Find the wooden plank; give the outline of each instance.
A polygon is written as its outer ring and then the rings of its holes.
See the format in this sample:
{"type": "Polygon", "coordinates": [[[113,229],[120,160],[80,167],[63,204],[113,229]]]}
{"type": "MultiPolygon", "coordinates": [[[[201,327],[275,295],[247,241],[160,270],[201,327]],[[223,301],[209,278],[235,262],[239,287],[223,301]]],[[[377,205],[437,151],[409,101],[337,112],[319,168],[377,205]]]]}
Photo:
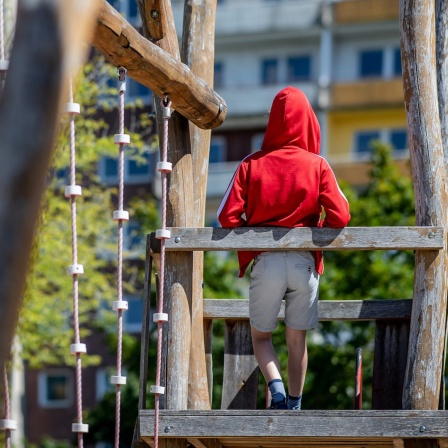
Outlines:
{"type": "Polygon", "coordinates": [[[131,25],[105,0],[100,0],[100,9],[97,21],[97,28],[91,42],[105,57],[113,65],[126,67],[130,77],[149,88],[161,98],[168,93],[172,101],[172,107],[201,129],[210,129],[219,126],[225,119],[227,108],[225,101],[202,80],[196,77],[188,67],[173,56],[145,38],[131,25]]]}
{"type": "MultiPolygon", "coordinates": [[[[238,437],[249,439],[255,437],[260,439],[264,437],[298,437],[343,439],[362,438],[415,438],[422,439],[448,437],[448,411],[299,411],[249,411],[228,411],[160,411],[160,428],[169,428],[167,433],[161,431],[160,437],[190,437],[199,438],[208,437],[220,439],[221,443],[227,438],[238,437]]],[[[140,411],[140,425],[143,437],[151,437],[153,433],[153,411],[140,411]]]]}
{"type": "MultiPolygon", "coordinates": [[[[303,227],[299,228],[283,228],[279,227],[263,228],[237,228],[233,229],[213,228],[171,228],[171,239],[167,240],[166,247],[167,251],[218,250],[261,250],[265,251],[282,250],[395,250],[405,249],[411,250],[434,249],[438,250],[444,248],[444,232],[443,227],[429,227],[348,227],[340,229],[303,227]]],[[[159,241],[151,236],[151,247],[154,252],[159,252],[159,241]]]]}
{"type": "Polygon", "coordinates": [[[407,358],[410,321],[400,320],[396,321],[386,320],[376,322],[375,336],[372,393],[372,409],[402,409],[402,395],[407,358]]]}
{"type": "Polygon", "coordinates": [[[40,0],[19,3],[15,38],[9,67],[1,99],[0,116],[0,218],[0,275],[2,287],[0,293],[0,326],[2,333],[0,340],[0,366],[9,358],[23,293],[42,195],[45,187],[55,134],[59,123],[59,110],[62,103],[67,101],[66,95],[70,72],[75,73],[85,56],[84,40],[92,29],[96,11],[96,2],[68,0],[63,2],[40,0]]]}
{"type": "Polygon", "coordinates": [[[210,439],[188,438],[188,442],[194,446],[196,448],[222,448],[222,445],[216,440],[218,439],[210,439]]]}
{"type": "Polygon", "coordinates": [[[250,326],[248,321],[225,320],[225,344],[224,365],[221,407],[221,409],[255,409],[257,400],[258,376],[259,368],[254,355],[251,337],[250,326]]]}
{"type": "MultiPolygon", "coordinates": [[[[447,174],[443,153],[437,94],[435,38],[435,2],[431,0],[402,0],[400,7],[401,47],[404,91],[415,198],[416,224],[420,226],[433,225],[447,227],[447,217],[446,208],[448,203],[447,174]]],[[[403,399],[403,407],[413,409],[438,409],[446,332],[448,259],[446,249],[440,252],[431,250],[417,252],[415,256],[414,299],[410,333],[408,361],[405,379],[403,399]]]]}
{"type": "MultiPolygon", "coordinates": [[[[319,321],[346,320],[371,320],[410,319],[412,308],[412,300],[406,299],[401,300],[365,300],[319,301],[318,305],[319,321]]],[[[204,317],[208,319],[240,319],[244,320],[249,318],[249,304],[248,300],[242,299],[204,299],[204,317]]],[[[277,319],[284,319],[284,303],[283,302],[277,319]]]]}

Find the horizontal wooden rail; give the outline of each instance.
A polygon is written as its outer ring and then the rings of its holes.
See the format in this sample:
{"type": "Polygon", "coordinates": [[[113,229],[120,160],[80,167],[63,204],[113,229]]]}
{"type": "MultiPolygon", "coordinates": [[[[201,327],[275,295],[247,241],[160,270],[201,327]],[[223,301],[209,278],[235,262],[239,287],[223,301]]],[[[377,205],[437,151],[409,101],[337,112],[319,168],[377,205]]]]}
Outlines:
{"type": "Polygon", "coordinates": [[[195,76],[188,67],[145,38],[131,25],[105,0],[101,0],[100,9],[97,20],[97,27],[91,41],[92,45],[102,53],[109,62],[116,66],[122,66],[126,68],[130,77],[149,88],[160,97],[169,94],[174,109],[202,129],[212,129],[222,124],[226,116],[227,108],[225,101],[210,87],[201,79],[195,76]]]}
{"type": "MultiPolygon", "coordinates": [[[[250,410],[177,411],[169,410],[160,410],[159,437],[178,438],[219,438],[225,447],[225,439],[240,439],[248,442],[242,446],[249,446],[250,438],[257,438],[259,443],[262,437],[277,437],[283,440],[290,438],[290,443],[296,438],[309,438],[309,441],[324,438],[331,438],[336,441],[364,438],[441,438],[448,437],[448,411],[388,411],[384,410],[328,411],[283,411],[279,412],[250,410]]],[[[141,438],[150,439],[154,433],[154,412],[145,410],[139,413],[141,438]]]]}
{"type": "MultiPolygon", "coordinates": [[[[349,227],[336,229],[328,228],[301,227],[295,228],[269,227],[247,227],[231,229],[217,228],[185,228],[177,227],[171,229],[171,238],[165,241],[167,251],[248,250],[276,251],[281,250],[441,250],[444,246],[444,232],[442,227],[349,227]]],[[[155,237],[155,233],[150,233],[149,240],[151,251],[156,253],[160,252],[160,242],[155,237]]]]}
{"type": "MultiPolygon", "coordinates": [[[[319,301],[318,305],[319,321],[334,321],[339,320],[356,321],[383,320],[410,319],[412,310],[412,300],[408,299],[401,300],[363,300],[319,301]]],[[[237,299],[204,299],[204,318],[209,319],[247,320],[249,317],[249,301],[237,299]]],[[[284,303],[283,301],[278,319],[284,319],[284,303]]]]}

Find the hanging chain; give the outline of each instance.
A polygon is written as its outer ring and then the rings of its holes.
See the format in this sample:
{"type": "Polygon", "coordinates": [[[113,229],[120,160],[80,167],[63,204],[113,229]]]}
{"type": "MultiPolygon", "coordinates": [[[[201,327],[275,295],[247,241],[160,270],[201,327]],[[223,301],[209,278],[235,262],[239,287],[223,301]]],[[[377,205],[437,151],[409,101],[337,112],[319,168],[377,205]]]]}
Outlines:
{"type": "Polygon", "coordinates": [[[75,123],[74,116],[80,113],[80,105],[73,102],[73,88],[72,81],[70,78],[69,87],[69,102],[65,104],[65,111],[69,116],[70,154],[70,183],[65,189],[65,197],[70,200],[71,216],[72,248],[72,264],[67,267],[67,271],[68,275],[72,276],[73,288],[73,319],[75,342],[70,347],[70,353],[76,356],[76,395],[77,423],[72,423],[72,432],[77,433],[78,437],[78,447],[83,448],[83,434],[88,432],[88,425],[82,423],[82,364],[81,355],[87,352],[86,348],[86,344],[80,342],[79,319],[79,293],[78,282],[79,276],[84,273],[83,265],[78,263],[77,219],[76,202],[76,197],[82,195],[82,187],[76,184],[76,160],[75,156],[76,146],[75,123]]]}
{"type": "Polygon", "coordinates": [[[116,386],[116,407],[115,430],[115,442],[114,447],[119,448],[120,426],[121,386],[126,384],[126,377],[122,375],[122,343],[123,321],[123,311],[128,310],[128,302],[123,300],[122,286],[123,270],[123,222],[129,220],[129,213],[123,210],[124,170],[124,149],[125,145],[130,143],[130,136],[124,133],[124,96],[126,89],[126,69],[121,66],[118,70],[119,108],[119,133],[114,135],[114,143],[119,145],[119,157],[118,161],[119,165],[119,181],[118,210],[114,211],[113,218],[118,224],[117,273],[117,300],[113,304],[113,308],[117,313],[118,322],[117,335],[117,374],[111,377],[111,383],[116,386]]]}
{"type": "Polygon", "coordinates": [[[162,189],[162,229],[156,230],[156,238],[161,239],[160,269],[158,287],[158,306],[157,313],[154,314],[153,319],[158,325],[157,356],[156,385],[150,387],[151,392],[155,394],[154,438],[154,448],[158,448],[159,420],[159,396],[165,393],[165,387],[160,386],[161,368],[162,341],[163,331],[163,323],[168,321],[168,314],[163,312],[164,290],[165,252],[165,241],[171,237],[171,231],[166,229],[167,195],[167,174],[172,171],[172,164],[167,162],[168,148],[168,124],[171,114],[169,96],[165,95],[162,101],[163,111],[163,132],[162,159],[157,166],[157,170],[161,173],[162,189]]]}

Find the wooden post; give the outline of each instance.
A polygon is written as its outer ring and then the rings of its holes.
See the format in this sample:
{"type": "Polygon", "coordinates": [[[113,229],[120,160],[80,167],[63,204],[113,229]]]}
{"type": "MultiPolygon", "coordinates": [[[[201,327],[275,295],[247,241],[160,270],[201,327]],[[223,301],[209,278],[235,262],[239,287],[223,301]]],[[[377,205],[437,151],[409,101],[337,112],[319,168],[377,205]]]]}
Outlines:
{"type": "Polygon", "coordinates": [[[402,396],[408,349],[409,331],[409,320],[380,320],[376,321],[372,394],[372,409],[379,410],[402,409],[402,396]]]}
{"type": "Polygon", "coordinates": [[[255,409],[257,400],[258,376],[259,368],[254,355],[249,322],[240,320],[225,320],[225,344],[224,367],[221,409],[255,409]]]}
{"type": "MultiPolygon", "coordinates": [[[[448,117],[447,113],[448,107],[448,0],[436,0],[436,54],[437,74],[438,92],[439,114],[441,129],[442,143],[444,154],[445,166],[448,170],[448,117]]],[[[445,373],[443,368],[441,378],[441,388],[439,404],[439,409],[445,409],[445,373]]],[[[448,338],[448,332],[445,341],[445,347],[444,356],[446,369],[446,358],[448,338]]]]}
{"type": "MultiPolygon", "coordinates": [[[[164,341],[166,369],[166,381],[165,408],[178,410],[187,409],[191,329],[190,307],[192,294],[192,280],[193,258],[192,251],[183,253],[167,253],[166,258],[164,292],[165,310],[169,315],[169,321],[164,330],[164,341]]],[[[169,149],[168,159],[173,165],[173,171],[168,177],[167,225],[186,226],[192,225],[193,219],[193,174],[188,120],[176,112],[173,112],[169,124],[169,133],[168,137],[169,149]]],[[[143,31],[146,36],[175,60],[180,61],[180,54],[170,1],[166,0],[144,2],[139,0],[139,6],[143,22],[143,31]],[[145,18],[153,9],[157,8],[159,22],[157,36],[151,36],[150,32],[153,27],[148,25],[145,18]],[[163,36],[160,40],[156,40],[159,36],[163,36]]],[[[162,107],[159,99],[155,99],[155,103],[160,144],[162,136],[162,107]]]]}
{"type": "Polygon", "coordinates": [[[95,2],[73,0],[62,2],[43,0],[19,2],[15,42],[0,107],[0,267],[0,277],[2,286],[0,290],[0,326],[2,334],[0,341],[0,366],[9,357],[12,340],[18,318],[35,228],[51,155],[61,102],[65,100],[64,91],[68,84],[68,72],[77,68],[84,54],[82,42],[91,28],[95,15],[95,2]]]}
{"type": "MultiPolygon", "coordinates": [[[[216,0],[186,0],[185,4],[181,55],[183,62],[189,66],[194,75],[204,80],[209,86],[213,86],[214,64],[214,45],[216,6],[216,0]]],[[[203,323],[203,252],[193,252],[193,288],[191,310],[191,346],[190,359],[188,409],[210,409],[210,399],[209,388],[207,384],[207,373],[205,355],[203,323]]],[[[193,187],[194,209],[193,222],[195,227],[204,227],[207,179],[211,131],[200,129],[190,122],[190,131],[193,165],[193,187]]]]}
{"type": "MultiPolygon", "coordinates": [[[[436,225],[446,227],[447,223],[447,183],[442,146],[437,94],[437,86],[435,52],[435,6],[432,0],[402,0],[400,4],[401,42],[404,93],[408,127],[416,207],[416,225],[436,225]]],[[[447,294],[447,262],[445,241],[444,251],[417,251],[415,257],[415,272],[413,308],[411,322],[408,358],[403,395],[403,409],[438,409],[445,340],[447,294]]]]}

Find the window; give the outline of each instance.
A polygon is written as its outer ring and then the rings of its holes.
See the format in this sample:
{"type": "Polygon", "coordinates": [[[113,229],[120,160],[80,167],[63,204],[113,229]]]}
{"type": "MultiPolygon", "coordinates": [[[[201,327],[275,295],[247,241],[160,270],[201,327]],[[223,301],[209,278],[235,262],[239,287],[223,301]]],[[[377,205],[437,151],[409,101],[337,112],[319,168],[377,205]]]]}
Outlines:
{"type": "Polygon", "coordinates": [[[56,369],[49,371],[45,371],[39,372],[38,379],[38,402],[41,407],[46,408],[66,408],[72,406],[73,396],[73,372],[67,369],[56,369]]]}
{"type": "Polygon", "coordinates": [[[251,153],[253,153],[261,149],[264,137],[264,133],[253,134],[251,141],[251,153]]]}
{"type": "Polygon", "coordinates": [[[104,367],[96,370],[96,399],[97,401],[101,400],[106,393],[114,391],[115,387],[110,383],[110,377],[115,374],[115,367],[104,367]]]}
{"type": "MultiPolygon", "coordinates": [[[[151,159],[151,155],[149,152],[145,152],[142,156],[144,160],[142,161],[137,161],[130,159],[125,155],[124,168],[125,183],[132,184],[147,183],[151,181],[153,176],[151,159]]],[[[99,163],[98,170],[102,181],[108,184],[118,184],[118,158],[106,156],[101,159],[99,163]]]]}
{"type": "Polygon", "coordinates": [[[380,131],[362,131],[355,134],[355,153],[360,154],[369,154],[371,151],[371,142],[380,138],[380,131]]]}
{"type": "Polygon", "coordinates": [[[393,74],[396,76],[401,76],[402,74],[401,55],[401,53],[400,48],[396,48],[395,50],[394,48],[394,63],[393,74]]]}
{"type": "Polygon", "coordinates": [[[308,55],[301,56],[291,57],[287,59],[287,82],[302,81],[309,81],[311,78],[311,57],[308,55]]]}
{"type": "Polygon", "coordinates": [[[140,226],[137,222],[133,221],[128,221],[124,226],[123,248],[125,252],[137,252],[140,254],[144,253],[145,246],[144,241],[144,236],[140,226]]]}
{"type": "Polygon", "coordinates": [[[359,55],[360,59],[360,78],[375,77],[381,77],[383,73],[383,50],[379,49],[380,50],[369,50],[361,51],[359,55]]]}
{"type": "Polygon", "coordinates": [[[128,310],[123,313],[125,330],[130,333],[140,333],[142,328],[143,304],[141,297],[135,296],[126,296],[125,300],[129,301],[128,302],[128,310]]]}
{"type": "Polygon", "coordinates": [[[134,80],[126,76],[126,86],[127,90],[126,92],[131,99],[141,99],[145,101],[145,103],[149,103],[152,99],[152,94],[151,90],[134,80]]]}
{"type": "Polygon", "coordinates": [[[278,82],[278,63],[277,59],[266,59],[262,61],[262,84],[265,85],[274,84],[278,82]]]}
{"type": "Polygon", "coordinates": [[[210,149],[209,162],[210,164],[214,163],[218,163],[225,162],[226,158],[226,141],[224,137],[217,136],[211,138],[210,149]]]}
{"type": "Polygon", "coordinates": [[[408,149],[407,134],[407,130],[405,129],[396,129],[390,131],[390,143],[395,151],[403,151],[407,149],[408,149]]]}
{"type": "Polygon", "coordinates": [[[224,86],[224,64],[221,62],[215,62],[214,67],[214,86],[215,88],[219,88],[224,86]]]}

